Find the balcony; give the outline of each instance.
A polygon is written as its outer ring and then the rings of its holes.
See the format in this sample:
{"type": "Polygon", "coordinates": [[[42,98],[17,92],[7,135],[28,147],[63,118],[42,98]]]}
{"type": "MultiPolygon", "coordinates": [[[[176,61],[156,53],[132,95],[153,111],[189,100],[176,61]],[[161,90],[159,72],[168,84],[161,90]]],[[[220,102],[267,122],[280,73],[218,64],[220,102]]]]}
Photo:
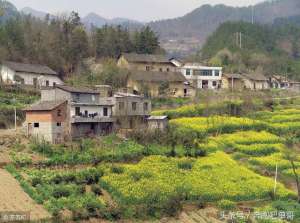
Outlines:
{"type": "Polygon", "coordinates": [[[108,116],[109,117],[99,116],[72,116],[71,119],[71,123],[103,123],[114,122],[116,121],[115,118],[110,117],[108,116]]]}

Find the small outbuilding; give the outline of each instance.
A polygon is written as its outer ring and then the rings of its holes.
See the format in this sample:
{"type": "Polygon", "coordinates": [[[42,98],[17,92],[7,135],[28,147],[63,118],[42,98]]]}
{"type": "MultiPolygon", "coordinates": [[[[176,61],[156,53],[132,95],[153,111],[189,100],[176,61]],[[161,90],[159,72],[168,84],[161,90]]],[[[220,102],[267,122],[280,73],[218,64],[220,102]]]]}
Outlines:
{"type": "Polygon", "coordinates": [[[166,130],[166,129],[168,125],[168,117],[166,116],[149,116],[151,117],[147,118],[148,125],[148,129],[151,130],[159,130],[163,131],[166,130]]]}

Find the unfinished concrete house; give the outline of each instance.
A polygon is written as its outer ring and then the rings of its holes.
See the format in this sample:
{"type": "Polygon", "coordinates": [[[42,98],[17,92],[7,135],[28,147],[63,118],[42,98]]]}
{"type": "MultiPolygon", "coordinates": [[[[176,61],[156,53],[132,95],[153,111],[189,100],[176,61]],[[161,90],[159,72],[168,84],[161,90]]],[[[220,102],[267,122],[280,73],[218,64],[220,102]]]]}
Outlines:
{"type": "Polygon", "coordinates": [[[23,110],[26,112],[26,120],[25,124],[27,136],[36,138],[40,140],[44,140],[53,143],[61,143],[69,137],[68,118],[67,110],[68,102],[65,100],[59,100],[55,101],[41,101],[23,110]]]}
{"type": "MultiPolygon", "coordinates": [[[[67,111],[67,119],[68,127],[70,134],[71,138],[76,138],[88,136],[96,136],[110,134],[113,130],[113,124],[115,120],[112,116],[112,108],[114,104],[113,98],[109,97],[100,97],[100,89],[94,89],[79,87],[81,88],[66,86],[57,86],[52,89],[43,89],[41,92],[41,101],[56,101],[65,100],[68,102],[67,111]]],[[[107,92],[105,96],[109,95],[107,92]]]]}
{"type": "Polygon", "coordinates": [[[114,96],[113,101],[114,99],[113,115],[116,119],[116,128],[119,129],[132,129],[136,128],[145,127],[147,123],[147,118],[150,116],[152,107],[151,104],[151,100],[144,98],[144,96],[132,94],[130,93],[119,93],[121,92],[114,94],[114,96]]]}

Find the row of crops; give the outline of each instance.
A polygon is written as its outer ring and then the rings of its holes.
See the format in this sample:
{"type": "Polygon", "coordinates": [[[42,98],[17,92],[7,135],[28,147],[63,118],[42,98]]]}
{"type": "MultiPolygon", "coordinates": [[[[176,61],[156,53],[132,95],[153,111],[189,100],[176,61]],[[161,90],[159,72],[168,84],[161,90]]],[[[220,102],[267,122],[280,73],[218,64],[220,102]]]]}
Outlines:
{"type": "MultiPolygon", "coordinates": [[[[214,202],[223,200],[238,201],[242,201],[264,199],[269,199],[272,194],[274,184],[272,179],[261,176],[246,168],[241,166],[228,155],[223,152],[215,152],[206,157],[197,159],[177,158],[170,158],[159,156],[152,156],[144,159],[139,163],[135,165],[122,165],[118,167],[118,171],[110,167],[104,168],[104,176],[100,179],[103,185],[112,195],[118,199],[121,204],[128,207],[128,211],[133,212],[136,216],[141,211],[150,214],[153,210],[158,211],[169,206],[172,199],[179,198],[188,201],[214,202]],[[155,202],[155,209],[150,203],[155,202]],[[135,209],[138,205],[139,209],[135,209]]],[[[291,191],[287,189],[280,183],[278,188],[277,197],[283,199],[292,198],[296,195],[291,191]]]]}
{"type": "MultiPolygon", "coordinates": [[[[36,167],[33,163],[18,157],[18,152],[14,153],[16,167],[12,166],[8,168],[21,183],[26,192],[39,203],[44,205],[55,216],[67,210],[72,213],[72,219],[84,219],[92,217],[114,219],[121,217],[126,218],[135,218],[160,217],[164,215],[172,215],[178,211],[182,203],[221,203],[229,204],[233,202],[271,200],[284,201],[296,199],[296,194],[291,188],[279,183],[275,195],[273,174],[277,164],[281,176],[293,177],[291,163],[284,154],[287,148],[287,136],[298,138],[300,109],[286,109],[273,112],[259,112],[242,118],[227,116],[195,117],[172,119],[170,131],[174,131],[180,138],[191,137],[198,148],[192,153],[186,153],[186,145],[182,144],[175,145],[175,151],[172,155],[172,145],[158,145],[154,143],[150,145],[142,145],[132,140],[123,140],[115,136],[103,137],[101,141],[89,140],[83,140],[76,145],[68,146],[52,146],[48,144],[32,143],[31,150],[46,156],[45,160],[40,162],[36,167]],[[59,169],[64,165],[68,165],[68,169],[59,169]],[[264,170],[269,171],[269,175],[264,176],[264,170]],[[111,205],[110,199],[117,205],[111,205]],[[104,196],[108,193],[110,197],[104,196]]],[[[300,157],[295,163],[300,174],[300,157]]]]}

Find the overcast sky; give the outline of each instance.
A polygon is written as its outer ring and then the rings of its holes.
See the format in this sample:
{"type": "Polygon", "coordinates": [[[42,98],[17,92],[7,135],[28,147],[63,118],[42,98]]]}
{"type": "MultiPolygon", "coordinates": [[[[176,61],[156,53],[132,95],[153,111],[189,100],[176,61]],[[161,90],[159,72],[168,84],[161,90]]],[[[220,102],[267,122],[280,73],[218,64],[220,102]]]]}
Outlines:
{"type": "Polygon", "coordinates": [[[11,2],[19,9],[27,6],[37,10],[49,12],[54,14],[60,12],[75,11],[79,12],[82,17],[90,12],[94,12],[104,17],[110,18],[117,17],[124,17],[144,21],[148,21],[176,17],[181,16],[204,4],[218,4],[222,3],[227,5],[238,6],[245,6],[261,2],[263,0],[8,0],[11,2]]]}

